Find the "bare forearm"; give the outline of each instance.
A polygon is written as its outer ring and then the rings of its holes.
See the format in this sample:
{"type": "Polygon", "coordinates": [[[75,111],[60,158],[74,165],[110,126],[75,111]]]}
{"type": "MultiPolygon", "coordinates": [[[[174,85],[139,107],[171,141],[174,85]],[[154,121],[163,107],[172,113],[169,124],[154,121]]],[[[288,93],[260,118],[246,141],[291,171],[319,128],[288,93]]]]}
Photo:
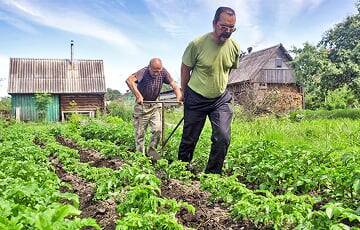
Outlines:
{"type": "Polygon", "coordinates": [[[174,89],[174,90],[176,97],[176,98],[181,99],[182,98],[182,94],[180,89],[177,85],[174,89]]]}
{"type": "Polygon", "coordinates": [[[190,79],[191,68],[183,64],[181,66],[181,88],[183,92],[187,86],[188,83],[190,79]]]}
{"type": "Polygon", "coordinates": [[[139,97],[141,95],[136,86],[132,83],[131,83],[127,85],[129,86],[129,88],[133,94],[137,97],[139,97]]]}
{"type": "Polygon", "coordinates": [[[140,92],[137,88],[137,86],[134,80],[130,78],[132,78],[133,77],[129,77],[126,81],[126,83],[131,91],[137,98],[142,96],[140,92]]]}

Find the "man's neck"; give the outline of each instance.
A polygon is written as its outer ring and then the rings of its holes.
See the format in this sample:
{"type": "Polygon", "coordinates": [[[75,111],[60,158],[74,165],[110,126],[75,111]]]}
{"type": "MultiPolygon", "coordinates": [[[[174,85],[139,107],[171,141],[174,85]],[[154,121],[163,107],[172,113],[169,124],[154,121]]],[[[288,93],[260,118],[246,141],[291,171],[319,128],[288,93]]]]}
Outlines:
{"type": "Polygon", "coordinates": [[[221,42],[220,39],[220,37],[217,37],[215,33],[213,32],[211,32],[211,36],[213,41],[218,45],[223,45],[226,41],[225,42],[221,42]]]}

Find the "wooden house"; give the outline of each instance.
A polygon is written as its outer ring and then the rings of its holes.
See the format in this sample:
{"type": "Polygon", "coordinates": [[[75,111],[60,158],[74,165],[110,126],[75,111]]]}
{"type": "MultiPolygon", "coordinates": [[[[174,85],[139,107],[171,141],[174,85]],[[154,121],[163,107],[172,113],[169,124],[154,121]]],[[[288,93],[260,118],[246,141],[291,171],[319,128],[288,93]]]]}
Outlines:
{"type": "Polygon", "coordinates": [[[105,95],[106,91],[103,60],[83,60],[63,59],[45,59],[23,58],[10,58],[10,67],[8,87],[8,92],[11,96],[12,104],[12,114],[19,119],[25,121],[32,121],[37,119],[36,103],[35,98],[35,93],[49,93],[52,100],[48,107],[47,116],[47,121],[55,121],[64,120],[69,114],[74,113],[85,114],[93,117],[97,111],[103,111],[105,108],[105,95]]]}
{"type": "Polygon", "coordinates": [[[227,88],[233,95],[235,101],[245,107],[245,109],[252,109],[256,112],[280,112],[292,110],[303,107],[303,92],[301,87],[296,82],[295,76],[290,64],[289,63],[292,59],[292,58],[282,44],[278,44],[278,45],[254,52],[248,49],[249,53],[240,57],[238,68],[231,71],[227,88]]]}

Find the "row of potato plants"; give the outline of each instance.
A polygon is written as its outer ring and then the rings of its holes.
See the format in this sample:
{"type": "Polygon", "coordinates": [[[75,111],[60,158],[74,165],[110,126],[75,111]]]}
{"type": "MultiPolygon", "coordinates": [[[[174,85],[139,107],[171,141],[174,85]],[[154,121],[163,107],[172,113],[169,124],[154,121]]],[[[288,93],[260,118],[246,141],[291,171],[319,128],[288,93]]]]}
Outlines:
{"type": "Polygon", "coordinates": [[[33,132],[34,125],[26,126],[22,124],[11,124],[0,121],[0,229],[80,229],[84,227],[92,227],[96,229],[100,229],[99,225],[92,218],[78,218],[81,212],[79,209],[79,199],[75,194],[69,193],[61,193],[59,190],[62,185],[62,183],[52,169],[48,161],[48,153],[44,151],[37,145],[33,143],[33,132]],[[66,204],[62,201],[67,200],[66,204]]]}
{"type": "MultiPolygon", "coordinates": [[[[234,218],[251,220],[260,226],[264,225],[279,228],[327,229],[332,228],[346,229],[359,223],[359,168],[358,153],[355,148],[348,152],[340,149],[324,151],[293,145],[284,145],[279,141],[269,141],[264,138],[244,144],[244,136],[233,136],[232,145],[225,164],[225,176],[219,177],[205,176],[201,179],[203,188],[213,193],[214,198],[224,200],[231,208],[234,218]]],[[[127,151],[133,149],[133,132],[132,125],[117,118],[108,117],[103,120],[97,120],[83,123],[77,120],[71,122],[65,125],[59,125],[44,132],[40,131],[36,134],[38,138],[47,143],[44,155],[56,154],[65,165],[66,169],[96,183],[97,187],[96,199],[106,199],[112,196],[119,197],[120,204],[127,204],[119,207],[121,217],[118,223],[118,228],[134,228],[141,226],[159,226],[168,216],[161,213],[154,212],[154,208],[144,216],[144,210],[135,201],[143,201],[140,196],[156,199],[150,204],[158,204],[162,202],[148,194],[156,194],[159,199],[159,181],[155,176],[155,170],[162,170],[166,172],[167,177],[188,180],[192,175],[186,170],[183,163],[175,161],[179,134],[175,134],[175,138],[171,140],[164,157],[171,161],[162,160],[153,168],[148,159],[140,154],[127,151]],[[127,162],[121,169],[125,173],[117,176],[116,171],[108,169],[98,169],[79,162],[77,152],[60,145],[52,138],[57,135],[64,135],[74,140],[83,147],[94,148],[106,156],[118,156],[127,162]],[[121,178],[122,183],[117,182],[117,177],[121,178]],[[147,192],[142,190],[145,184],[147,192]],[[136,188],[138,182],[141,187],[136,188]],[[130,201],[126,202],[128,196],[130,201]]],[[[198,145],[194,163],[200,167],[206,163],[210,133],[207,126],[198,145]]],[[[240,123],[232,125],[236,133],[245,126],[253,126],[254,124],[240,123]]],[[[174,228],[182,228],[174,218],[170,218],[174,228]]],[[[169,216],[174,217],[176,207],[169,216]]],[[[306,126],[309,133],[314,132],[306,126]]],[[[259,121],[255,121],[255,125],[259,125],[259,121]]]]}
{"type": "MultiPolygon", "coordinates": [[[[54,137],[61,134],[62,130],[69,133],[74,132],[74,123],[68,125],[54,125],[46,124],[45,126],[33,124],[2,124],[0,148],[1,158],[0,182],[1,189],[0,194],[0,229],[80,229],[84,227],[101,228],[92,218],[82,219],[77,217],[81,212],[79,208],[79,198],[76,194],[60,192],[60,187],[65,185],[57,176],[48,160],[50,156],[58,158],[66,171],[77,175],[96,185],[95,199],[104,200],[111,197],[116,200],[119,217],[116,229],[184,229],[182,225],[178,223],[175,214],[183,207],[194,213],[194,208],[186,203],[160,197],[160,181],[156,176],[149,159],[138,153],[126,154],[117,148],[117,155],[128,156],[125,162],[119,170],[92,167],[87,163],[80,163],[78,151],[58,144],[54,137]]],[[[71,136],[80,138],[76,134],[71,136]]]]}
{"type": "MultiPolygon", "coordinates": [[[[115,199],[119,216],[116,229],[183,229],[184,227],[178,223],[175,214],[182,208],[188,209],[190,213],[195,213],[194,207],[184,202],[174,200],[161,197],[160,186],[161,181],[156,175],[156,170],[152,165],[150,160],[145,156],[140,153],[126,151],[127,145],[125,136],[120,132],[114,132],[107,130],[104,122],[99,121],[82,124],[73,121],[67,125],[58,126],[50,130],[51,135],[47,135],[41,140],[46,140],[46,149],[58,157],[63,164],[66,171],[74,173],[96,185],[95,199],[103,200],[111,198],[115,199]],[[106,168],[98,168],[90,166],[88,163],[80,163],[78,151],[61,145],[55,141],[54,136],[61,135],[74,141],[83,148],[91,148],[99,151],[105,157],[118,157],[124,161],[124,164],[117,170],[106,168]],[[94,136],[101,139],[116,138],[120,141],[115,143],[103,141],[94,141],[91,136],[86,136],[91,132],[88,130],[95,130],[94,136]],[[99,127],[97,130],[93,127],[99,127]]],[[[126,126],[120,130],[126,132],[126,126]]]]}
{"type": "MultiPolygon", "coordinates": [[[[275,141],[258,140],[248,144],[238,141],[233,137],[233,143],[225,164],[225,175],[218,180],[203,180],[204,188],[213,193],[215,197],[223,199],[230,205],[235,218],[251,220],[260,225],[262,224],[276,228],[310,228],[314,229],[343,228],[351,228],[356,229],[360,220],[359,214],[359,155],[356,151],[344,152],[331,149],[324,151],[307,148],[303,146],[284,146],[275,141]],[[230,199],[233,189],[238,186],[243,188],[242,192],[230,199]],[[231,186],[223,186],[223,190],[216,186],[231,180],[231,186]],[[216,189],[212,189],[214,185],[216,189]]],[[[89,144],[105,153],[116,152],[116,144],[124,140],[132,144],[133,132],[131,125],[118,119],[111,118],[102,124],[92,123],[81,128],[81,135],[87,138],[91,137],[89,144]],[[128,131],[122,133],[123,129],[128,131]]],[[[203,133],[204,138],[199,142],[194,164],[199,166],[206,162],[208,145],[206,139],[210,136],[208,126],[203,133]]],[[[176,139],[167,150],[165,157],[175,163],[176,145],[176,139]]],[[[186,175],[183,179],[190,179],[186,175]]],[[[235,124],[236,128],[242,128],[235,124]]]]}

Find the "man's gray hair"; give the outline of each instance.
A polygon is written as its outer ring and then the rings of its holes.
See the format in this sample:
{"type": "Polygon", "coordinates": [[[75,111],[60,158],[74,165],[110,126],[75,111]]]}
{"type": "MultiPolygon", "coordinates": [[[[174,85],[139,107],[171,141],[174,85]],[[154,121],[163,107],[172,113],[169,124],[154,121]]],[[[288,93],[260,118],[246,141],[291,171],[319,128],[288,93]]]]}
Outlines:
{"type": "Polygon", "coordinates": [[[232,8],[228,7],[219,7],[216,11],[213,22],[216,23],[219,21],[221,13],[225,12],[226,13],[231,16],[236,16],[235,13],[235,12],[232,8]]]}
{"type": "Polygon", "coordinates": [[[149,66],[153,66],[151,65],[155,62],[160,62],[161,66],[162,64],[162,62],[160,58],[152,58],[149,63],[149,66]]]}

